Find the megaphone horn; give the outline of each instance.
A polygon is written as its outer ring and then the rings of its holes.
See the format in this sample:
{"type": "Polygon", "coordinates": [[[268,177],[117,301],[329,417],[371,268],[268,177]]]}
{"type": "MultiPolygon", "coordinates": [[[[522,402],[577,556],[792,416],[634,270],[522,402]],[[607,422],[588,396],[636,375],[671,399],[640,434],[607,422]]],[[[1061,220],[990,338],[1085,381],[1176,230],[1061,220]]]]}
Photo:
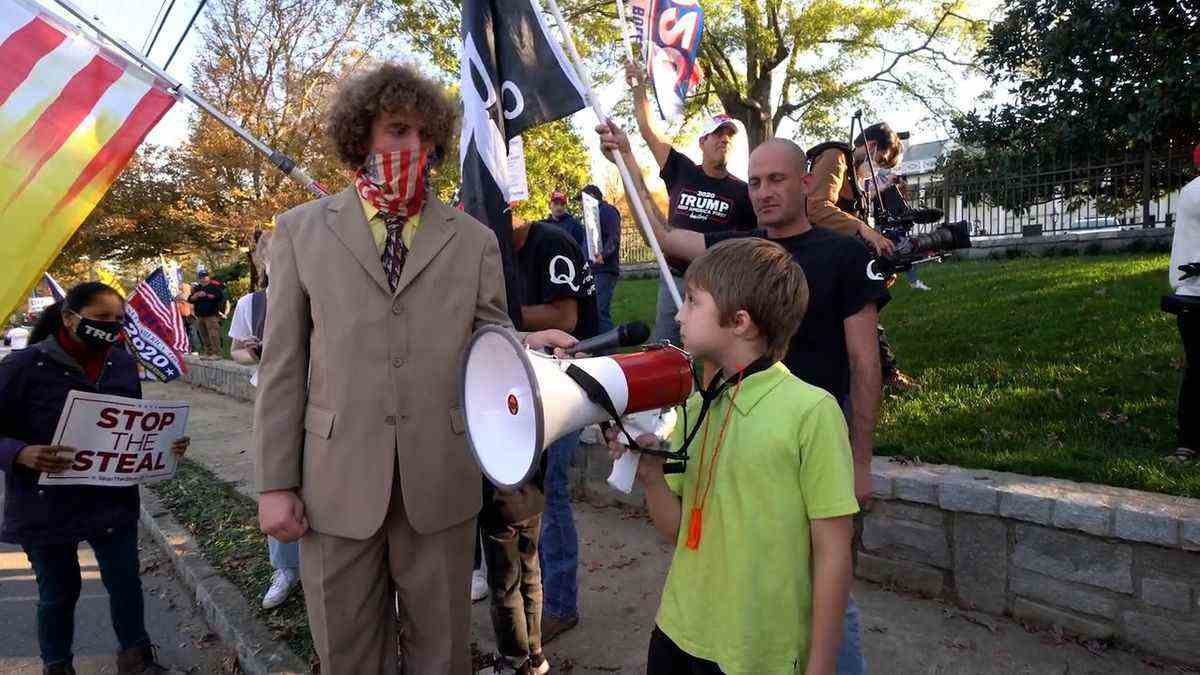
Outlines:
{"type": "Polygon", "coordinates": [[[693,381],[690,355],[670,345],[651,347],[637,353],[591,358],[563,360],[524,348],[512,331],[494,325],[479,329],[470,341],[464,366],[462,382],[468,441],[482,472],[496,487],[514,489],[533,477],[543,452],[551,443],[576,430],[611,419],[611,415],[593,400],[567,371],[574,365],[602,387],[617,416],[683,404],[691,393],[693,381]]]}

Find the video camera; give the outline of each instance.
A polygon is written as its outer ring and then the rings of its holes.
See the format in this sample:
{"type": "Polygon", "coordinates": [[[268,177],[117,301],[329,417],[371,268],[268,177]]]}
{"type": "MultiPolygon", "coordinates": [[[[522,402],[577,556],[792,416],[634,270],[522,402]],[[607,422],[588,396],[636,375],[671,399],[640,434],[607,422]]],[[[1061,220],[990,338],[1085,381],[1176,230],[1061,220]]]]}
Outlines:
{"type": "Polygon", "coordinates": [[[874,270],[885,276],[910,270],[917,264],[940,261],[952,251],[971,247],[969,224],[965,221],[944,223],[929,233],[914,235],[908,234],[914,225],[935,223],[943,218],[943,211],[935,208],[912,208],[894,184],[879,191],[879,196],[882,206],[876,217],[876,225],[884,236],[897,244],[891,255],[878,257],[874,270]]]}

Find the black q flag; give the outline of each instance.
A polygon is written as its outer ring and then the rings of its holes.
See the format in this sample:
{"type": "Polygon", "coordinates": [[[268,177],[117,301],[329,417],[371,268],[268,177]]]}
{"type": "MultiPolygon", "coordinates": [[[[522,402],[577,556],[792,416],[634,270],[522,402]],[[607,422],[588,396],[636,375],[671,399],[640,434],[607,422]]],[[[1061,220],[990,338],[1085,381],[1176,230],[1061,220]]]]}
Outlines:
{"type": "Polygon", "coordinates": [[[536,0],[463,0],[462,11],[461,93],[464,106],[460,155],[462,181],[461,196],[464,211],[489,226],[497,236],[503,261],[510,317],[520,327],[520,291],[513,251],[507,164],[508,141],[531,128],[560,119],[586,106],[583,84],[546,25],[544,15],[536,0]]]}

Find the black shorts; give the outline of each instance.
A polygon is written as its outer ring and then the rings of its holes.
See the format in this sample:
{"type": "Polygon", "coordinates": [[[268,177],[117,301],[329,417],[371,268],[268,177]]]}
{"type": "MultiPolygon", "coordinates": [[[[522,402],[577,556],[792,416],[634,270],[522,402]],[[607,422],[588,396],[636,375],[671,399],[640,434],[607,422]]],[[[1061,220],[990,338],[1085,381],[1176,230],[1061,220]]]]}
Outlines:
{"type": "Polygon", "coordinates": [[[649,645],[646,671],[647,675],[719,675],[723,673],[717,663],[690,655],[681,649],[664,633],[656,625],[652,632],[649,645]]]}

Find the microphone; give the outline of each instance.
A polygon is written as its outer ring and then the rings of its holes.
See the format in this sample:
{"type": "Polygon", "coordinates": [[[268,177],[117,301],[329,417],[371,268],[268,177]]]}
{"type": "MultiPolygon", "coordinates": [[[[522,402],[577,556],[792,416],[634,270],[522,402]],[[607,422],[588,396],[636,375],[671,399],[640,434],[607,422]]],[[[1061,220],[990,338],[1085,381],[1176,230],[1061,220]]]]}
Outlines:
{"type": "Polygon", "coordinates": [[[597,354],[624,347],[636,346],[642,344],[650,338],[650,329],[644,322],[636,321],[621,325],[607,332],[579,342],[574,347],[564,350],[568,355],[582,353],[597,354]]]}

